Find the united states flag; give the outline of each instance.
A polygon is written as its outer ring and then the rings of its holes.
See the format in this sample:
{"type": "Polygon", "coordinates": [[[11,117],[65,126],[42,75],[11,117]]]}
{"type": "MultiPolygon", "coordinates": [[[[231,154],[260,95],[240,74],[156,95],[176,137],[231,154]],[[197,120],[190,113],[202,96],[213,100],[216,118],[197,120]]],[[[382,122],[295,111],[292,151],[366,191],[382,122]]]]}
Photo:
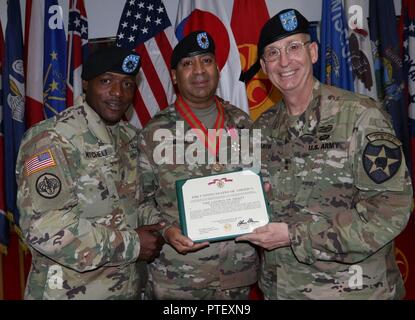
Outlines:
{"type": "Polygon", "coordinates": [[[28,160],[25,162],[26,176],[28,176],[34,173],[49,167],[57,166],[54,160],[50,150],[46,150],[48,151],[43,152],[32,157],[28,160]]]}
{"type": "Polygon", "coordinates": [[[72,106],[77,97],[82,94],[82,81],[81,77],[83,61],[88,57],[88,22],[83,0],[71,0],[70,4],[68,28],[68,50],[67,75],[68,73],[67,82],[66,97],[67,107],[72,106]]]}
{"type": "Polygon", "coordinates": [[[140,72],[138,91],[134,100],[135,109],[128,117],[131,123],[138,127],[144,126],[159,110],[163,109],[173,102],[175,97],[173,85],[171,81],[169,68],[172,49],[177,43],[173,28],[166,12],[164,4],[159,0],[127,0],[120,21],[118,29],[116,42],[118,46],[134,49],[141,57],[142,66],[140,72]]]}

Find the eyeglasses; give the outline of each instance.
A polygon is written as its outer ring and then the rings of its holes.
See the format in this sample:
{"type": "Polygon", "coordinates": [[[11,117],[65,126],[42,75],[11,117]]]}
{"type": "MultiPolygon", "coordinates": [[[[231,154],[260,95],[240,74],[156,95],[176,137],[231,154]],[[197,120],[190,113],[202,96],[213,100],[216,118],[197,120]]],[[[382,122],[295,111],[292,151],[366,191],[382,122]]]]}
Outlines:
{"type": "Polygon", "coordinates": [[[267,62],[273,62],[281,58],[281,50],[284,49],[288,57],[292,57],[299,56],[301,52],[302,52],[305,45],[311,42],[311,41],[302,42],[300,41],[292,41],[294,42],[290,42],[287,46],[280,47],[282,48],[271,47],[265,50],[262,56],[263,60],[267,62]]]}

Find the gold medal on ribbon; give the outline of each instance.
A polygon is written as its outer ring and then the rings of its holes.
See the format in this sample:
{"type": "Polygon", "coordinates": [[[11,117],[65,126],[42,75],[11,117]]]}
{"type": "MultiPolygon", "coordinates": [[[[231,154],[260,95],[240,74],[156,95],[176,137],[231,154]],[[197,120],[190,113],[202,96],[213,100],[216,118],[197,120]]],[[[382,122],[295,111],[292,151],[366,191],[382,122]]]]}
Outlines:
{"type": "Polygon", "coordinates": [[[218,172],[222,171],[224,166],[222,166],[224,165],[217,162],[213,164],[212,164],[211,168],[215,171],[218,172]]]}
{"type": "MultiPolygon", "coordinates": [[[[215,122],[214,127],[216,135],[211,137],[208,133],[208,129],[204,126],[191,109],[184,101],[182,97],[178,96],[175,102],[176,109],[179,113],[189,125],[191,128],[198,129],[197,133],[201,132],[198,136],[201,142],[204,143],[206,150],[214,156],[217,157],[219,153],[219,148],[221,140],[221,136],[220,131],[224,128],[225,120],[225,113],[224,108],[221,102],[216,97],[214,98],[218,112],[215,122]]],[[[218,172],[222,171],[223,165],[216,163],[212,165],[212,169],[218,172]]]]}

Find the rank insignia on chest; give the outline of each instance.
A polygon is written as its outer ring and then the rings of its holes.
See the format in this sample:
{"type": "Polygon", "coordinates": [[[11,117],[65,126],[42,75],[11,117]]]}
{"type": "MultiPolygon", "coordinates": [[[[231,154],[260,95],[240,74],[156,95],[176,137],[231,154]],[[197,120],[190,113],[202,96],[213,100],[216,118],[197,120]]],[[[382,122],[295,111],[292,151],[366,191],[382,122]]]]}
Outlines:
{"type": "Polygon", "coordinates": [[[130,142],[129,145],[130,150],[137,150],[138,148],[138,143],[136,142],[130,142]]]}
{"type": "Polygon", "coordinates": [[[380,184],[392,178],[398,171],[402,162],[401,142],[394,136],[388,133],[379,132],[366,135],[369,142],[363,152],[362,159],[364,169],[371,180],[378,184],[380,184]]]}

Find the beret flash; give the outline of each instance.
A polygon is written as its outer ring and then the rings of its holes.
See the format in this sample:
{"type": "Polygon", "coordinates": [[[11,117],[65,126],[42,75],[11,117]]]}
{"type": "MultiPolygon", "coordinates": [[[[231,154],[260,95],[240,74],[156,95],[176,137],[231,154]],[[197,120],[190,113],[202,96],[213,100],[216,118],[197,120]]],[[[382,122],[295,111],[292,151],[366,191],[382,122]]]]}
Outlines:
{"type": "Polygon", "coordinates": [[[172,54],[171,59],[171,69],[175,69],[182,58],[194,56],[202,54],[209,53],[215,54],[215,44],[212,37],[205,31],[199,30],[189,34],[181,40],[179,42],[175,47],[172,54]]]}
{"type": "Polygon", "coordinates": [[[286,9],[281,11],[274,16],[265,23],[261,30],[260,36],[258,44],[258,57],[262,56],[265,47],[270,44],[274,42],[289,36],[300,33],[304,33],[309,34],[309,22],[301,13],[294,9],[286,9]]]}
{"type": "Polygon", "coordinates": [[[90,80],[106,72],[111,72],[135,76],[139,71],[141,64],[140,56],[135,52],[129,49],[113,46],[99,49],[90,55],[84,64],[81,76],[82,80],[90,80]]]}

